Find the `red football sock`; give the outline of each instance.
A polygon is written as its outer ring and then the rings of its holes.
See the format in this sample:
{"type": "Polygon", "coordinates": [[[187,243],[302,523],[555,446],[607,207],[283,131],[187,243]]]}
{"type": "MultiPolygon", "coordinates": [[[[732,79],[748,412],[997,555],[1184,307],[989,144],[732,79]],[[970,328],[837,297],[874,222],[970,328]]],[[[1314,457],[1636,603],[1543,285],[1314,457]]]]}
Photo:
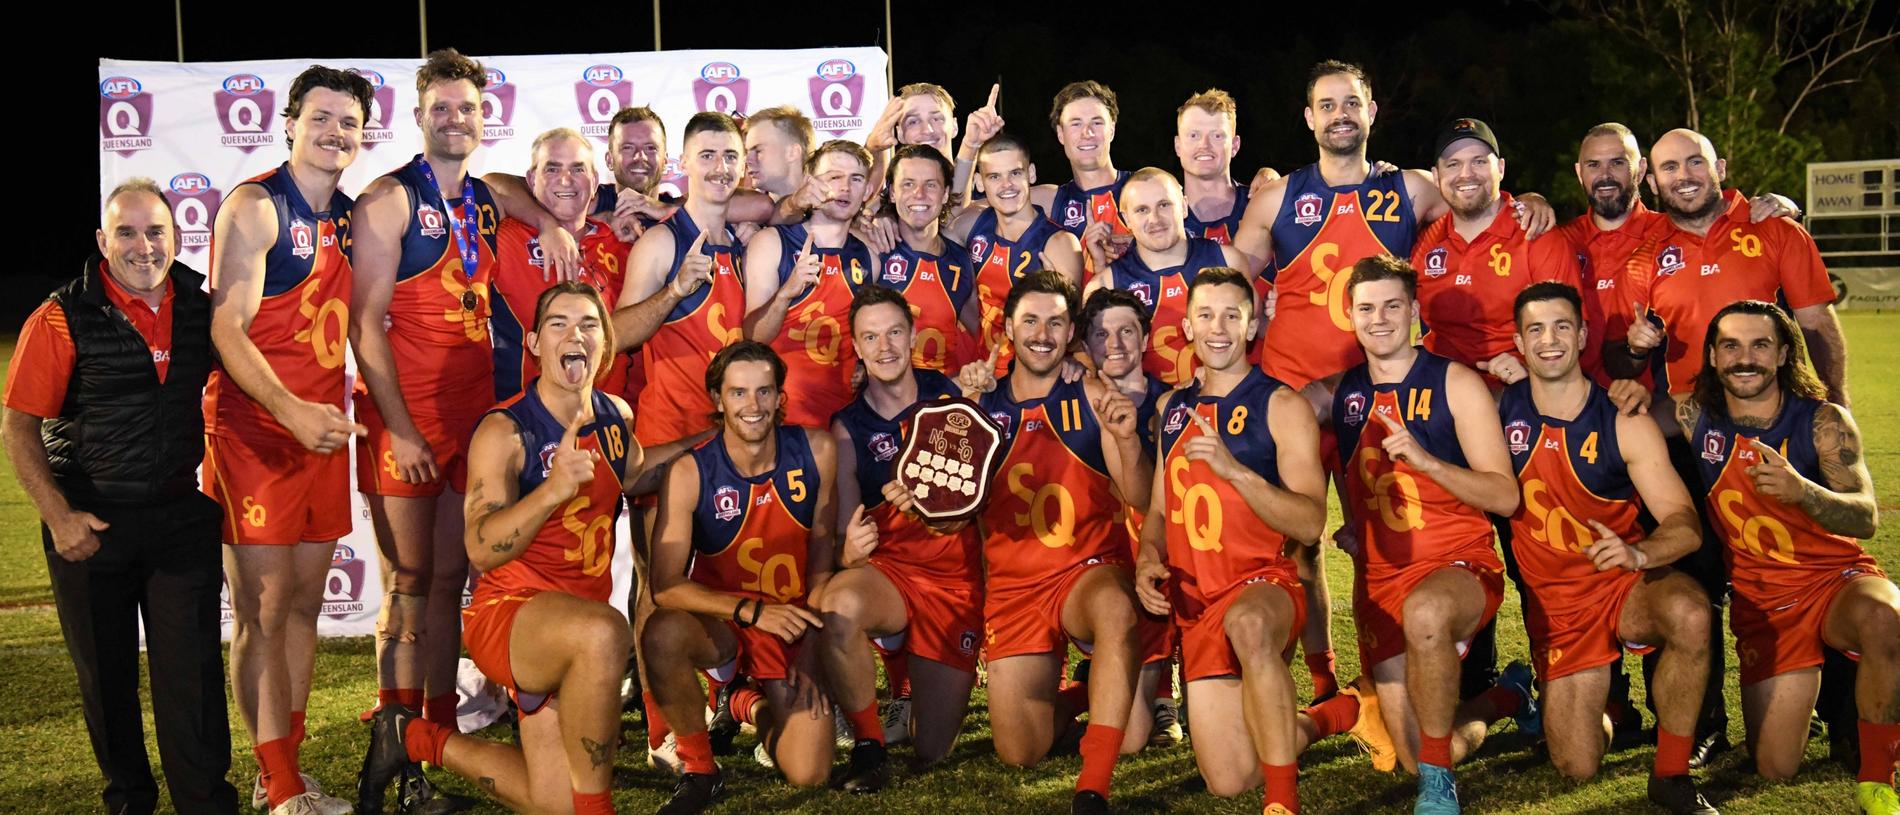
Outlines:
{"type": "Polygon", "coordinates": [[[1420,749],[1417,761],[1422,764],[1428,764],[1449,769],[1452,765],[1451,734],[1435,737],[1420,732],[1420,749]]]}
{"type": "Polygon", "coordinates": [[[1113,771],[1119,756],[1120,746],[1124,736],[1123,729],[1089,723],[1080,743],[1082,766],[1076,782],[1076,792],[1093,791],[1108,797],[1113,771]]]}
{"type": "Polygon", "coordinates": [[[407,756],[410,761],[427,762],[439,766],[443,763],[442,755],[446,742],[450,736],[456,732],[453,728],[424,718],[413,718],[405,726],[404,739],[407,756]]]}
{"type": "Polygon", "coordinates": [[[428,698],[423,707],[423,717],[452,728],[456,727],[456,712],[459,701],[457,693],[452,692],[428,698]]]}
{"type": "Polygon", "coordinates": [[[1493,686],[1480,694],[1479,699],[1489,703],[1492,707],[1494,712],[1490,720],[1494,721],[1516,715],[1521,711],[1525,699],[1516,689],[1500,686],[1493,686]]]}
{"type": "Polygon", "coordinates": [[[642,697],[649,746],[649,750],[657,750],[663,745],[665,737],[670,731],[664,716],[657,701],[651,692],[643,692],[642,697]]]}
{"type": "Polygon", "coordinates": [[[910,698],[911,689],[908,668],[909,653],[903,650],[893,651],[880,651],[884,666],[887,687],[893,699],[910,698]]]}
{"type": "Polygon", "coordinates": [[[1350,730],[1357,720],[1360,707],[1359,699],[1351,695],[1341,694],[1308,708],[1304,712],[1313,722],[1317,731],[1314,737],[1315,741],[1350,730]]]}
{"type": "Polygon", "coordinates": [[[1335,654],[1331,649],[1317,653],[1308,652],[1303,655],[1303,660],[1309,670],[1312,681],[1314,698],[1323,698],[1338,692],[1339,688],[1336,672],[1335,654]]]}
{"type": "Polygon", "coordinates": [[[1274,804],[1279,804],[1291,812],[1298,813],[1300,809],[1297,786],[1298,764],[1276,765],[1262,763],[1261,768],[1264,785],[1263,810],[1274,804]]]}
{"type": "Polygon", "coordinates": [[[615,811],[612,801],[611,789],[595,793],[584,793],[576,791],[572,793],[573,810],[576,815],[615,815],[615,811]]]}
{"type": "Polygon", "coordinates": [[[300,749],[307,736],[306,723],[306,711],[295,710],[290,712],[291,736],[294,746],[300,749]]]}
{"type": "Polygon", "coordinates": [[[385,706],[395,704],[415,710],[421,710],[424,703],[423,691],[419,689],[407,688],[389,689],[385,688],[378,691],[379,703],[385,706]]]}
{"type": "Polygon", "coordinates": [[[675,733],[679,757],[684,773],[711,774],[717,772],[713,757],[708,733],[703,731],[691,734],[675,733]]]}
{"type": "Polygon", "coordinates": [[[1875,723],[1863,719],[1858,722],[1861,760],[1857,781],[1891,783],[1897,757],[1900,757],[1900,723],[1875,723]]]}
{"type": "Polygon", "coordinates": [[[1666,777],[1687,775],[1689,771],[1688,762],[1692,750],[1693,740],[1692,736],[1673,734],[1658,725],[1656,730],[1657,744],[1653,773],[1656,777],[1666,777]]]}
{"type": "Polygon", "coordinates": [[[732,715],[737,722],[748,724],[758,725],[757,716],[757,711],[766,699],[759,691],[749,685],[732,692],[729,703],[732,715]]]}
{"type": "Polygon", "coordinates": [[[301,777],[295,742],[286,737],[256,745],[254,753],[265,781],[267,795],[271,807],[276,807],[291,798],[304,793],[306,789],[301,777]]]}
{"type": "Polygon", "coordinates": [[[857,738],[861,740],[874,740],[881,745],[885,741],[885,736],[878,713],[878,704],[874,701],[862,710],[847,713],[847,718],[850,722],[857,738]]]}
{"type": "Polygon", "coordinates": [[[1075,683],[1058,690],[1057,696],[1068,709],[1068,716],[1078,716],[1089,711],[1089,704],[1088,689],[1086,683],[1075,683]]]}

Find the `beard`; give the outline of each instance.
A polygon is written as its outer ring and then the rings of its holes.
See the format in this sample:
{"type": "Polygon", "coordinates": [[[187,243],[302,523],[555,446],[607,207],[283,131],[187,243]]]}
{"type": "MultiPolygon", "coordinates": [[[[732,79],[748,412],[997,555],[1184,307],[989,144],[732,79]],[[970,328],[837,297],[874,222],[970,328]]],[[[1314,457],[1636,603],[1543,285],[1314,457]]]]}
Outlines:
{"type": "Polygon", "coordinates": [[[1624,185],[1611,182],[1608,186],[1617,190],[1617,195],[1607,199],[1597,196],[1597,189],[1592,189],[1589,199],[1590,207],[1593,213],[1600,217],[1613,220],[1624,216],[1631,210],[1636,196],[1636,189],[1634,183],[1624,185]]]}
{"type": "Polygon", "coordinates": [[[1664,192],[1658,196],[1659,203],[1665,212],[1680,219],[1690,221],[1700,221],[1711,217],[1717,213],[1725,203],[1719,188],[1709,183],[1706,194],[1708,198],[1698,206],[1681,201],[1671,192],[1664,192]]]}
{"type": "Polygon", "coordinates": [[[1355,126],[1354,130],[1349,134],[1342,136],[1333,136],[1325,130],[1321,131],[1319,141],[1321,148],[1328,153],[1337,156],[1353,156],[1358,154],[1364,147],[1366,140],[1366,132],[1364,128],[1355,126]]]}
{"type": "Polygon", "coordinates": [[[1731,395],[1740,399],[1748,399],[1759,395],[1769,388],[1778,385],[1777,372],[1757,366],[1744,364],[1721,369],[1721,376],[1724,389],[1731,395]],[[1731,381],[1731,377],[1738,374],[1758,374],[1757,387],[1745,392],[1736,390],[1735,386],[1731,381]]]}

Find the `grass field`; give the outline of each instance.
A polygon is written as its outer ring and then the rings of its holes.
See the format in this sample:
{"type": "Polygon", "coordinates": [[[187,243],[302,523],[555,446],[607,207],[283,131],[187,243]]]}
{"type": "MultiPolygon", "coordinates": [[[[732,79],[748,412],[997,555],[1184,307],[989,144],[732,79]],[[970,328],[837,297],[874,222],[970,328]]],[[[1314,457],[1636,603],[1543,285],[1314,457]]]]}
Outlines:
{"type": "MultiPolygon", "coordinates": [[[[0,480],[0,661],[0,813],[96,812],[102,783],[85,737],[73,673],[52,608],[35,515],[8,471],[0,480]]],[[[1010,770],[993,758],[980,688],[962,740],[946,763],[921,775],[901,768],[908,750],[895,753],[900,765],[893,787],[874,799],[848,798],[836,792],[791,789],[744,757],[724,760],[730,794],[715,811],[725,813],[780,812],[1004,813],[1065,811],[1078,758],[1054,758],[1032,771],[1010,770]]],[[[1653,750],[1647,747],[1611,753],[1596,781],[1579,785],[1559,777],[1538,745],[1507,727],[1457,772],[1468,813],[1612,813],[1648,811],[1643,792],[1653,750]]],[[[1900,444],[1900,381],[1888,372],[1900,369],[1900,315],[1843,314],[1852,360],[1852,394],[1887,524],[1867,546],[1892,570],[1900,561],[1900,444]]],[[[325,640],[319,651],[304,768],[332,789],[351,789],[368,733],[355,717],[375,696],[369,639],[325,640]]],[[[1826,742],[1813,741],[1799,781],[1772,785],[1746,774],[1740,749],[1726,754],[1700,778],[1705,791],[1725,813],[1844,813],[1854,811],[1851,773],[1826,759],[1826,742]]],[[[1307,813],[1409,812],[1413,786],[1407,778],[1377,774],[1347,741],[1336,737],[1302,756],[1301,797],[1307,813]]],[[[1118,812],[1251,813],[1261,809],[1258,792],[1223,801],[1200,792],[1190,746],[1125,757],[1117,769],[1115,789],[1118,812]]],[[[621,812],[652,812],[671,788],[671,779],[647,769],[638,749],[644,738],[630,716],[614,785],[621,812]]],[[[1342,678],[1359,671],[1350,634],[1348,561],[1334,550],[1328,560],[1334,595],[1332,615],[1342,678]]],[[[1527,652],[1514,593],[1500,612],[1499,647],[1503,659],[1524,658],[1527,652]]],[[[234,742],[232,779],[245,791],[256,768],[241,732],[234,742]]],[[[1740,745],[1742,726],[1731,651],[1728,685],[1732,741],[1740,745]]],[[[472,788],[437,772],[444,788],[470,793],[472,788]]],[[[1296,662],[1294,674],[1306,699],[1306,678],[1296,662]]],[[[494,727],[485,736],[505,740],[508,730],[494,727]]],[[[489,804],[476,811],[501,812],[489,804]]],[[[10,357],[10,340],[0,350],[10,357]]]]}

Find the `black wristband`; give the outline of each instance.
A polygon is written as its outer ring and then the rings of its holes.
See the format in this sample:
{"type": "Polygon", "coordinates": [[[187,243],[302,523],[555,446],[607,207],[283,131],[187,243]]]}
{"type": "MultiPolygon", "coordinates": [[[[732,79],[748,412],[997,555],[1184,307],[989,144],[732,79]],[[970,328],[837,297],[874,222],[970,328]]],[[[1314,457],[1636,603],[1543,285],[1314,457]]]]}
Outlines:
{"type": "Polygon", "coordinates": [[[752,613],[749,620],[746,624],[747,628],[757,624],[762,614],[764,604],[762,600],[754,600],[754,605],[752,613]]]}
{"type": "MultiPolygon", "coordinates": [[[[732,614],[732,621],[742,629],[750,627],[752,623],[743,619],[743,614],[746,602],[751,598],[741,598],[738,602],[732,614]]],[[[756,614],[753,620],[756,621],[756,614]]]]}

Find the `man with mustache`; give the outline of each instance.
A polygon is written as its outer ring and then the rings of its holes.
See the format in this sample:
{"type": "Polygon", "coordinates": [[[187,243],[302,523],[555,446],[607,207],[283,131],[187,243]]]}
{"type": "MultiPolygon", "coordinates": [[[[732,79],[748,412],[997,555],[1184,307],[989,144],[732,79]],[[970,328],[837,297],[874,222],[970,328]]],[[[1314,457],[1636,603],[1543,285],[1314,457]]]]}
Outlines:
{"type": "Polygon", "coordinates": [[[1699,453],[1698,464],[1707,493],[1707,514],[1722,539],[1735,597],[1730,624],[1736,640],[1747,742],[1758,774],[1769,780],[1786,780],[1796,775],[1807,740],[1806,724],[1817,698],[1823,646],[1841,651],[1860,662],[1854,691],[1861,754],[1855,796],[1862,814],[1900,814],[1893,778],[1900,741],[1900,592],[1858,541],[1877,534],[1877,498],[1863,454],[1863,438],[1845,406],[1824,400],[1830,392],[1809,368],[1802,329],[1778,305],[1745,299],[1718,310],[1704,328],[1700,368],[1676,415],[1699,453]]]}

